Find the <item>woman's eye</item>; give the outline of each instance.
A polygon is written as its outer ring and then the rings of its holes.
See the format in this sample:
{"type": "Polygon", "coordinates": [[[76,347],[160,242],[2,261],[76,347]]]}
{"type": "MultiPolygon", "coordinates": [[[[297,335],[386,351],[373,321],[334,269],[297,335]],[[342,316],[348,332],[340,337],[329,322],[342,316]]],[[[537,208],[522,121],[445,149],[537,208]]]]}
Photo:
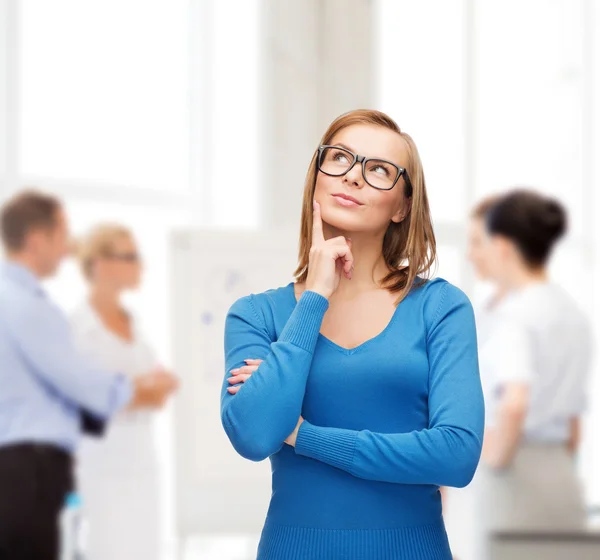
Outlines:
{"type": "Polygon", "coordinates": [[[348,157],[346,154],[340,152],[340,153],[334,155],[334,160],[338,162],[345,163],[349,162],[348,157]]]}
{"type": "Polygon", "coordinates": [[[388,176],[389,172],[387,168],[381,165],[374,165],[370,170],[376,173],[388,176]]]}

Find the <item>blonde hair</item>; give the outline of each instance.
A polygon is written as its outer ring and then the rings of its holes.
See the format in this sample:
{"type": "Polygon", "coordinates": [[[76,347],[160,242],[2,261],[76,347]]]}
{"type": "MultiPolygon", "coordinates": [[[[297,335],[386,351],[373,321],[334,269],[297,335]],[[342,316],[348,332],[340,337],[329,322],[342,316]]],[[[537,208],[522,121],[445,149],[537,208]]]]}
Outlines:
{"type": "Polygon", "coordinates": [[[93,268],[94,262],[98,259],[104,257],[109,256],[114,249],[116,243],[119,239],[126,238],[133,238],[132,232],[126,227],[119,224],[111,223],[102,223],[94,227],[85,235],[75,241],[75,252],[83,275],[88,281],[92,280],[93,268]]]}
{"type": "MultiPolygon", "coordinates": [[[[381,284],[393,293],[399,292],[397,304],[405,298],[413,287],[423,284],[436,260],[436,242],[432,224],[422,164],[417,148],[412,138],[401,130],[394,120],[384,113],[372,110],[355,110],[340,116],[329,126],[321,140],[320,145],[330,144],[332,140],[342,129],[359,124],[367,124],[380,126],[396,132],[405,142],[408,154],[407,172],[412,186],[412,194],[408,198],[408,188],[403,178],[395,187],[404,189],[405,196],[409,199],[410,207],[406,216],[400,223],[390,222],[383,241],[382,253],[389,270],[381,284]]],[[[305,182],[300,235],[298,266],[294,274],[299,283],[305,282],[308,274],[309,253],[312,242],[313,199],[318,171],[317,161],[318,153],[315,152],[309,166],[305,182]]]]}

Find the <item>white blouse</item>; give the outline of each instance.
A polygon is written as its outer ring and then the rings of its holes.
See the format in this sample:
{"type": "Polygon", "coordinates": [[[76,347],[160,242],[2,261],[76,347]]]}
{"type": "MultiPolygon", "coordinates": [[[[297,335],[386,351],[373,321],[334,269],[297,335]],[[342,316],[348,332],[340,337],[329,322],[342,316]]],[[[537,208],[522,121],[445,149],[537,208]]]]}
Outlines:
{"type": "Polygon", "coordinates": [[[525,441],[562,442],[568,440],[570,419],[584,413],[586,403],[587,386],[591,365],[592,335],[589,321],[569,295],[560,287],[551,283],[537,283],[506,295],[494,309],[486,315],[479,340],[480,366],[486,401],[486,424],[493,426],[496,420],[496,410],[506,384],[512,382],[522,382],[530,385],[530,401],[525,424],[525,441]]]}
{"type": "MultiPolygon", "coordinates": [[[[85,438],[80,448],[78,460],[80,469],[96,472],[137,471],[141,468],[154,468],[157,461],[157,456],[154,439],[153,413],[149,411],[129,411],[125,410],[110,420],[105,436],[101,438],[85,438]]],[[[105,327],[97,313],[88,302],[84,302],[72,315],[71,320],[75,341],[82,353],[99,366],[132,377],[146,374],[159,365],[156,357],[140,332],[135,317],[132,317],[133,340],[130,342],[116,335],[105,327]]]]}

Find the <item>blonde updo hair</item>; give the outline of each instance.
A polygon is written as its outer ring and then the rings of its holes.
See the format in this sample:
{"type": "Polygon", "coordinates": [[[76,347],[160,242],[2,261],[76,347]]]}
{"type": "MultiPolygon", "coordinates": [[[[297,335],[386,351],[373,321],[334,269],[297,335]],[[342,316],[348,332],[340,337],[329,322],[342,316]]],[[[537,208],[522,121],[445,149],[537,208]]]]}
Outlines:
{"type": "Polygon", "coordinates": [[[81,271],[86,280],[91,281],[93,278],[93,268],[95,261],[100,258],[108,256],[114,251],[116,242],[120,239],[125,238],[133,238],[133,234],[127,227],[114,223],[103,223],[94,227],[85,235],[75,241],[75,254],[79,263],[81,271]]]}

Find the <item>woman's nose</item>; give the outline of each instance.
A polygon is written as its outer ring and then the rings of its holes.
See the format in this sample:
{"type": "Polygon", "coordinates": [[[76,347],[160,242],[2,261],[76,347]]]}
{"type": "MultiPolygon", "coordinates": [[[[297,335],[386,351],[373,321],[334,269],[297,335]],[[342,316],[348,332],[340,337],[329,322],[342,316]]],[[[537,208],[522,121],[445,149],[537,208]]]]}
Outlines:
{"type": "Polygon", "coordinates": [[[356,187],[362,187],[363,185],[362,168],[360,163],[356,162],[354,166],[348,171],[344,177],[344,180],[349,183],[356,187]]]}

